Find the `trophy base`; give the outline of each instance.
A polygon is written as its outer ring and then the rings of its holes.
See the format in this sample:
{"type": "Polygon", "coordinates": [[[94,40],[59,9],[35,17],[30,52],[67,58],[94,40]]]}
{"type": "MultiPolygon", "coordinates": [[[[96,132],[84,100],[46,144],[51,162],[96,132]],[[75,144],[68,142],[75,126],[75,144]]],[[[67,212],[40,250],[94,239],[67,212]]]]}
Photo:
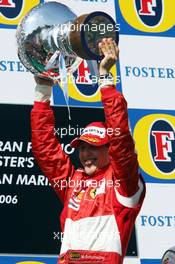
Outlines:
{"type": "Polygon", "coordinates": [[[73,23],[70,30],[69,40],[71,45],[72,50],[80,57],[87,60],[101,60],[103,57],[100,53],[98,46],[99,42],[104,38],[111,38],[118,44],[119,40],[118,27],[114,20],[107,14],[103,12],[94,12],[92,13],[83,15],[77,18],[73,23]]]}

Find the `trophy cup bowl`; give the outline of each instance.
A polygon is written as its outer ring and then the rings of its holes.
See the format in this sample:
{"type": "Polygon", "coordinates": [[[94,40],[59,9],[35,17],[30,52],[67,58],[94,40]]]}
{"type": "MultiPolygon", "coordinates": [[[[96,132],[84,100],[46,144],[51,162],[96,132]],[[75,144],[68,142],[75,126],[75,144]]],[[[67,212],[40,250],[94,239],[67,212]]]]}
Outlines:
{"type": "Polygon", "coordinates": [[[65,5],[55,2],[48,2],[37,6],[30,10],[20,23],[17,29],[16,38],[17,38],[18,54],[20,60],[27,69],[31,72],[36,75],[40,75],[41,74],[52,79],[59,77],[59,72],[57,60],[57,56],[52,60],[50,68],[48,65],[49,61],[55,53],[59,51],[63,53],[65,58],[66,66],[67,70],[71,72],[75,71],[80,63],[81,63],[82,59],[80,58],[69,49],[67,41],[68,41],[67,35],[70,22],[75,20],[77,16],[65,5]]]}
{"type": "Polygon", "coordinates": [[[99,60],[103,57],[99,54],[98,43],[104,38],[109,37],[114,39],[118,44],[118,33],[115,29],[115,21],[110,16],[103,12],[95,12],[77,17],[72,10],[65,5],[57,2],[47,2],[37,6],[30,10],[22,20],[18,26],[16,35],[17,39],[18,53],[19,58],[25,67],[31,72],[36,75],[42,75],[52,79],[58,79],[60,74],[59,69],[59,57],[61,53],[64,58],[65,66],[67,73],[72,73],[76,70],[83,59],[90,60],[99,60]],[[108,24],[112,25],[112,30],[108,31],[108,24]],[[106,31],[101,32],[100,27],[102,30],[102,24],[106,31]]]}

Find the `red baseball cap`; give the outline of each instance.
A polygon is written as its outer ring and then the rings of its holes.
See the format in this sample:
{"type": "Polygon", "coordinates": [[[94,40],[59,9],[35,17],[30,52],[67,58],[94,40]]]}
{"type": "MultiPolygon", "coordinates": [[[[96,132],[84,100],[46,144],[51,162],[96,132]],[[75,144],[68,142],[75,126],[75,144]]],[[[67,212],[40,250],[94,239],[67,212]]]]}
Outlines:
{"type": "Polygon", "coordinates": [[[72,140],[71,144],[70,142],[71,147],[76,148],[78,147],[81,141],[83,141],[89,144],[96,146],[101,146],[106,144],[109,143],[109,139],[107,133],[107,128],[105,123],[103,122],[94,122],[89,124],[88,124],[83,131],[80,137],[78,137],[72,140]]]}

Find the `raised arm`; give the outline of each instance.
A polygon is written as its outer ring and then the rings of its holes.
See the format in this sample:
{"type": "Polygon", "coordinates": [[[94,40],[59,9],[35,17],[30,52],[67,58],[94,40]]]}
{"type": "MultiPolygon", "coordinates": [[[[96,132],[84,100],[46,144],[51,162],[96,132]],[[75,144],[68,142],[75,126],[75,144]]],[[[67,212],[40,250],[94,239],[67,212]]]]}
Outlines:
{"type": "Polygon", "coordinates": [[[49,100],[51,95],[51,89],[53,84],[51,80],[48,80],[37,77],[35,77],[36,83],[37,83],[35,92],[36,96],[35,102],[31,114],[32,141],[32,150],[35,158],[39,166],[45,175],[49,180],[53,188],[54,188],[60,199],[63,203],[66,187],[66,182],[69,177],[73,174],[74,168],[68,156],[64,153],[58,140],[54,133],[55,122],[54,117],[53,110],[51,109],[49,100]]]}
{"type": "MultiPolygon", "coordinates": [[[[115,173],[114,180],[119,180],[120,186],[117,190],[121,195],[129,197],[133,196],[137,193],[141,193],[143,189],[143,185],[140,179],[138,172],[138,165],[137,156],[134,149],[134,142],[129,130],[128,119],[127,107],[127,103],[122,94],[117,91],[114,85],[112,85],[112,80],[106,80],[106,83],[102,82],[100,88],[101,88],[102,102],[104,107],[105,119],[107,125],[108,131],[108,135],[110,139],[110,144],[109,151],[110,161],[115,173]]],[[[108,40],[104,40],[102,44],[100,44],[100,48],[103,54],[104,54],[104,58],[100,65],[99,70],[100,75],[106,75],[111,67],[115,63],[118,58],[119,52],[118,48],[115,43],[108,40]]]]}

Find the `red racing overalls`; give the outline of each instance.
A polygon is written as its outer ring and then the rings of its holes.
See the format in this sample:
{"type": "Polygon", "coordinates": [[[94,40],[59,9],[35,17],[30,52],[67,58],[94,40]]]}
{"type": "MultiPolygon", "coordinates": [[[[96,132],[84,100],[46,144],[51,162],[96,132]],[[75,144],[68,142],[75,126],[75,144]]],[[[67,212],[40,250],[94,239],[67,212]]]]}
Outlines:
{"type": "Polygon", "coordinates": [[[122,94],[116,91],[115,87],[106,87],[101,89],[102,101],[104,107],[105,121],[109,131],[110,144],[109,149],[110,165],[96,171],[93,175],[89,176],[81,169],[75,170],[68,156],[64,153],[58,140],[54,134],[54,117],[53,112],[48,102],[36,102],[31,114],[32,134],[32,145],[33,153],[41,169],[52,185],[58,195],[59,199],[65,204],[60,218],[62,230],[64,234],[60,255],[58,263],[90,263],[99,263],[121,264],[126,253],[128,242],[137,216],[140,210],[145,194],[145,186],[143,180],[138,172],[138,165],[137,156],[134,150],[134,143],[129,131],[127,108],[127,104],[122,94]],[[60,188],[54,184],[59,181],[74,182],[74,186],[67,184],[65,188],[60,188]]]}

